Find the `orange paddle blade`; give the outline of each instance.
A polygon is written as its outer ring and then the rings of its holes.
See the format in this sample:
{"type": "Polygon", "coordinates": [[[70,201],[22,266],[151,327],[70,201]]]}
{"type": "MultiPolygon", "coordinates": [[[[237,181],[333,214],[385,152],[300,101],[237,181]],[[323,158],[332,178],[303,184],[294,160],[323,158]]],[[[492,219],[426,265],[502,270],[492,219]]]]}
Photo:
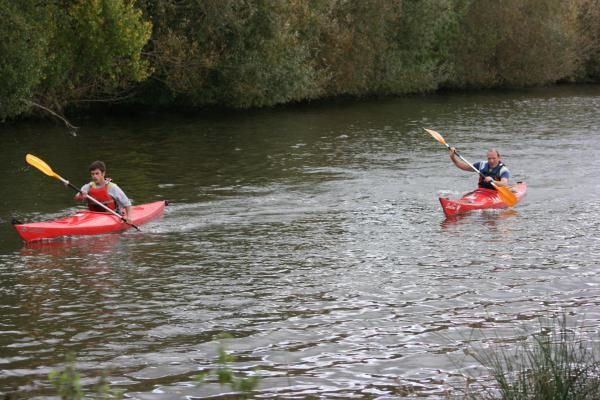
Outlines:
{"type": "Polygon", "coordinates": [[[428,133],[439,142],[445,145],[447,145],[445,139],[437,132],[433,130],[425,128],[422,128],[428,133]]]}
{"type": "Polygon", "coordinates": [[[498,192],[500,198],[507,206],[512,207],[518,202],[518,200],[515,194],[507,187],[494,185],[498,192]]]}

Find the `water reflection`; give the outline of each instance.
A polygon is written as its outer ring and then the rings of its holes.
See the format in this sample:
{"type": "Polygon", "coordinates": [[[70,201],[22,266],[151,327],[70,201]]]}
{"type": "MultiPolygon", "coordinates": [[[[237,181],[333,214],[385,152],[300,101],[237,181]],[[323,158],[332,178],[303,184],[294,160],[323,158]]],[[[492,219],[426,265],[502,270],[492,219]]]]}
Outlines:
{"type": "Polygon", "coordinates": [[[121,234],[107,234],[102,235],[75,237],[65,237],[52,240],[43,240],[25,243],[20,251],[21,256],[30,257],[33,262],[41,256],[52,256],[54,260],[59,262],[67,257],[74,257],[95,254],[100,255],[114,250],[114,245],[121,240],[121,234]]]}
{"type": "Polygon", "coordinates": [[[513,94],[443,96],[313,108],[275,110],[262,113],[198,119],[163,118],[93,123],[65,144],[64,133],[52,128],[8,132],[0,158],[0,187],[12,187],[0,203],[0,220],[14,215],[33,220],[45,219],[71,202],[72,195],[35,171],[21,171],[24,149],[44,156],[72,179],[85,179],[92,147],[95,157],[109,161],[112,175],[137,202],[166,197],[175,201],[162,220],[144,226],[143,231],[23,245],[9,225],[0,226],[0,387],[22,386],[23,397],[34,397],[30,382],[45,381],[48,370],[61,368],[65,350],[76,350],[84,379],[98,375],[98,369],[111,368],[111,379],[133,399],[203,397],[223,393],[218,384],[196,387],[190,378],[200,370],[216,366],[218,345],[211,338],[218,333],[232,333],[225,347],[239,358],[231,367],[244,374],[257,365],[263,375],[258,396],[266,398],[350,397],[396,398],[406,394],[441,399],[452,384],[477,367],[463,352],[491,337],[511,348],[537,317],[566,308],[585,316],[585,326],[598,331],[600,295],[597,186],[591,162],[582,164],[583,156],[600,152],[600,136],[588,134],[599,118],[591,110],[600,109],[600,87],[591,97],[513,94]],[[435,192],[450,189],[457,195],[473,188],[476,178],[452,167],[445,150],[422,132],[421,126],[437,127],[471,159],[491,145],[501,148],[516,179],[532,181],[530,197],[512,210],[477,211],[444,220],[435,192]],[[96,142],[108,133],[120,141],[96,142]],[[562,123],[547,122],[560,115],[567,116],[562,123]]]}
{"type": "Polygon", "coordinates": [[[475,210],[468,213],[460,214],[446,217],[441,223],[440,226],[445,230],[450,229],[455,226],[464,225],[470,225],[474,223],[493,227],[497,227],[499,221],[509,220],[517,217],[520,213],[515,209],[504,209],[500,210],[475,210]]]}

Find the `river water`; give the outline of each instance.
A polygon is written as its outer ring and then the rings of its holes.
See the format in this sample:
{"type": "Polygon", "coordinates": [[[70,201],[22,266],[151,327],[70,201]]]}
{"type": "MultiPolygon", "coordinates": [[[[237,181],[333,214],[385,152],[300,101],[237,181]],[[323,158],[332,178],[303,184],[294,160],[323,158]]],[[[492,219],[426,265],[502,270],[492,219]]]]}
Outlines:
{"type": "Polygon", "coordinates": [[[519,340],[540,326],[540,318],[567,314],[590,340],[597,340],[600,327],[599,225],[600,86],[565,86],[548,89],[474,94],[450,94],[349,103],[317,104],[255,112],[121,118],[97,118],[75,121],[82,128],[74,135],[56,123],[28,124],[1,128],[0,166],[0,393],[46,397],[56,392],[48,385],[47,374],[64,366],[66,354],[74,354],[83,385],[89,388],[103,372],[112,386],[134,399],[198,398],[232,392],[210,377],[200,386],[193,375],[217,368],[220,347],[237,357],[229,366],[239,376],[260,375],[256,398],[399,398],[407,395],[434,398],[461,394],[466,386],[486,382],[486,370],[468,354],[498,344],[515,349],[519,340]],[[11,217],[30,222],[70,215],[78,209],[67,188],[24,163],[26,152],[40,156],[58,173],[78,185],[87,181],[87,165],[96,158],[107,161],[110,176],[139,204],[165,198],[171,202],[162,219],[143,226],[142,231],[25,245],[11,227],[11,217]],[[436,129],[470,161],[482,159],[488,146],[498,147],[515,180],[529,184],[527,198],[513,210],[476,212],[446,221],[437,200],[438,193],[455,196],[474,188],[478,176],[453,168],[446,149],[421,129],[436,129]]]}

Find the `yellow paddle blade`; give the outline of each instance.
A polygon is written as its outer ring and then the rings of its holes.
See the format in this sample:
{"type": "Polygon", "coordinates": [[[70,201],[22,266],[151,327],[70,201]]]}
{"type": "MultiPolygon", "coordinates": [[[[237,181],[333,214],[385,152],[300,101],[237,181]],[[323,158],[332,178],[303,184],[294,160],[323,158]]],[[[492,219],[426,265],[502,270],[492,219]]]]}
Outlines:
{"type": "Polygon", "coordinates": [[[445,145],[447,145],[444,138],[437,132],[433,130],[425,128],[422,128],[426,131],[439,142],[445,145]]]}
{"type": "Polygon", "coordinates": [[[55,173],[53,171],[49,165],[39,158],[33,155],[27,153],[26,158],[26,162],[32,166],[36,168],[45,174],[49,176],[54,177],[59,179],[59,176],[55,173]]]}
{"type": "Polygon", "coordinates": [[[493,185],[496,187],[500,198],[507,206],[512,207],[518,202],[518,200],[515,194],[507,187],[493,185]]]}

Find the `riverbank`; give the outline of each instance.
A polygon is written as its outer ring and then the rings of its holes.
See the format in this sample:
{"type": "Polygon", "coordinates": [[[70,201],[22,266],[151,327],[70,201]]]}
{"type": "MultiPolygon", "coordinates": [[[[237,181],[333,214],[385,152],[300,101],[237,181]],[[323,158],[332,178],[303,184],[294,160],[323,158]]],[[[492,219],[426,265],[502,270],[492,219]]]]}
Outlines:
{"type": "Polygon", "coordinates": [[[71,109],[81,109],[100,103],[113,105],[134,104],[142,108],[165,107],[186,108],[223,107],[235,109],[259,108],[343,96],[379,96],[430,93],[442,89],[478,89],[531,87],[563,82],[598,82],[600,78],[599,10],[591,0],[560,1],[510,0],[501,4],[458,0],[428,0],[417,3],[380,0],[360,2],[286,2],[253,0],[189,3],[164,0],[158,7],[151,1],[127,2],[114,1],[69,4],[14,2],[2,0],[0,6],[6,21],[0,29],[6,39],[2,44],[5,63],[0,64],[0,98],[0,120],[52,111],[68,117],[71,109]]]}

